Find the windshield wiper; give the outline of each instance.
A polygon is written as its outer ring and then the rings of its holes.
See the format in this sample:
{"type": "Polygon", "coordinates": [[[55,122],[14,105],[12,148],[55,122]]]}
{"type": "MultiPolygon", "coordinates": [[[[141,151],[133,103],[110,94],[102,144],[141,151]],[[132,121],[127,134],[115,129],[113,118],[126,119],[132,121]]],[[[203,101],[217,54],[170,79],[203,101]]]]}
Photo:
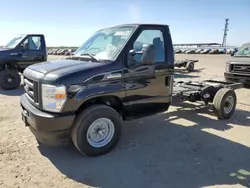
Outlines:
{"type": "Polygon", "coordinates": [[[84,56],[86,55],[90,57],[96,61],[100,61],[98,58],[93,55],[89,53],[83,53],[79,55],[84,56]]]}

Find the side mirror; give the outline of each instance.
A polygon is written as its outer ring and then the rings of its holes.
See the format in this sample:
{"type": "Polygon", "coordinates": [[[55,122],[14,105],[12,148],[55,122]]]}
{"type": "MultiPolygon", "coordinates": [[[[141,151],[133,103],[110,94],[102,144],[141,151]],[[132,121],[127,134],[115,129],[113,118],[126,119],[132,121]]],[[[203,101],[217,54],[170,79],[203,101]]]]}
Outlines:
{"type": "Polygon", "coordinates": [[[131,49],[129,52],[130,55],[134,56],[136,53],[134,49],[131,49]]]}
{"type": "Polygon", "coordinates": [[[21,45],[20,43],[20,50],[24,50],[28,49],[27,44],[26,46],[23,42],[21,45]]]}
{"type": "Polygon", "coordinates": [[[23,50],[25,49],[25,47],[23,43],[21,44],[20,45],[20,49],[23,50]]]}
{"type": "Polygon", "coordinates": [[[155,57],[156,55],[155,50],[153,45],[143,45],[142,53],[142,57],[141,60],[143,65],[151,65],[155,63],[155,57]]]}
{"type": "Polygon", "coordinates": [[[231,56],[234,56],[236,54],[232,53],[231,52],[231,56]]]}
{"type": "Polygon", "coordinates": [[[132,48],[129,52],[129,53],[131,56],[135,56],[137,54],[142,54],[142,51],[137,51],[133,49],[132,48]]]}

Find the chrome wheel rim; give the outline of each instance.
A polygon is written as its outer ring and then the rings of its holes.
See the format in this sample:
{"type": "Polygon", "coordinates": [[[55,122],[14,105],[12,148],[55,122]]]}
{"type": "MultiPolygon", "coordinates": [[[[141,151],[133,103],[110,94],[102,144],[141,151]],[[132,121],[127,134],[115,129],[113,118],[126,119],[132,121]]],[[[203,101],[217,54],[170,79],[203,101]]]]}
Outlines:
{"type": "Polygon", "coordinates": [[[93,147],[99,148],[107,145],[112,139],[114,135],[115,130],[113,122],[110,119],[106,118],[100,118],[96,120],[89,126],[89,127],[87,131],[87,140],[89,144],[93,147]]]}
{"type": "Polygon", "coordinates": [[[225,113],[227,114],[231,112],[233,108],[234,104],[234,98],[232,96],[228,96],[225,101],[224,110],[225,113]]]}

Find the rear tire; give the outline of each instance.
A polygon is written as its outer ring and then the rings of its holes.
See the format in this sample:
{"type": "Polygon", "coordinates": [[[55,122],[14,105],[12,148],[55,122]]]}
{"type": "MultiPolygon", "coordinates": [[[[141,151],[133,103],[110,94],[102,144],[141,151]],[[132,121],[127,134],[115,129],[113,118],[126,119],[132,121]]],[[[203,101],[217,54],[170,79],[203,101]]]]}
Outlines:
{"type": "Polygon", "coordinates": [[[235,110],[237,102],[237,98],[235,93],[234,90],[233,90],[226,88],[221,88],[216,94],[213,100],[213,109],[215,114],[218,118],[219,119],[229,119],[233,114],[235,110]]]}
{"type": "Polygon", "coordinates": [[[2,89],[6,90],[10,90],[18,88],[20,86],[21,80],[20,76],[16,70],[3,70],[1,71],[0,72],[0,85],[2,89]]]}
{"type": "Polygon", "coordinates": [[[193,62],[189,62],[189,64],[188,62],[186,68],[188,72],[193,72],[194,70],[194,63],[193,62]]]}
{"type": "Polygon", "coordinates": [[[121,136],[122,130],[122,120],[118,112],[112,108],[105,105],[95,105],[89,107],[81,112],[77,117],[72,127],[71,134],[72,140],[76,148],[83,154],[90,156],[97,156],[105,154],[111,151],[118,143],[121,136]]]}

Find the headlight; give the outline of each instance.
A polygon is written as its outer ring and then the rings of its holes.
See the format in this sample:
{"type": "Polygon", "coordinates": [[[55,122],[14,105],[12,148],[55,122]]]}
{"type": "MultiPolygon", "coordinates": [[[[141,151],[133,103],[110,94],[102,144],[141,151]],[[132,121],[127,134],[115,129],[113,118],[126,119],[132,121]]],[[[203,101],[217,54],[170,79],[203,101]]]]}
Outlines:
{"type": "Polygon", "coordinates": [[[58,86],[57,86],[42,84],[42,97],[43,109],[48,111],[55,112],[60,112],[62,108],[66,101],[67,97],[66,91],[66,87],[62,85],[58,86]]]}
{"type": "Polygon", "coordinates": [[[230,63],[226,63],[225,66],[225,72],[230,72],[230,63]]]}

